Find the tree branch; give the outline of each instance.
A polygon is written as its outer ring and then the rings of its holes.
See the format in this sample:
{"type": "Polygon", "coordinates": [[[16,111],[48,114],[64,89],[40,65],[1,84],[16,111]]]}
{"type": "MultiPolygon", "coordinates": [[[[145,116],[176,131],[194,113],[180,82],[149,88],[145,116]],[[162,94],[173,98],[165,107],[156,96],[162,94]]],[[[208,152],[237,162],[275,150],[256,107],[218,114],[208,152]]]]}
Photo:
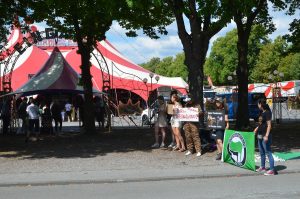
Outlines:
{"type": "Polygon", "coordinates": [[[181,9],[182,7],[183,9],[183,1],[181,0],[168,0],[169,8],[170,6],[175,16],[178,30],[179,37],[180,37],[185,48],[190,42],[190,36],[187,32],[185,26],[183,17],[183,13],[181,9]]]}

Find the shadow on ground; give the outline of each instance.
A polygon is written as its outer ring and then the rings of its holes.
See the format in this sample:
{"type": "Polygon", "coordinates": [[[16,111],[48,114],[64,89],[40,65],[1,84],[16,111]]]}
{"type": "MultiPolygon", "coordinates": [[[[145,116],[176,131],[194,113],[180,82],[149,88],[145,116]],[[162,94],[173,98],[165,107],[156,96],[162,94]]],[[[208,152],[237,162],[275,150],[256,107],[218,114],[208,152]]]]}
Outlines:
{"type": "MultiPolygon", "coordinates": [[[[41,141],[32,141],[26,144],[24,136],[6,136],[0,135],[0,157],[5,158],[18,158],[27,159],[50,158],[89,158],[99,156],[103,156],[109,153],[117,152],[122,153],[137,151],[150,152],[152,151],[150,147],[154,140],[153,129],[145,128],[133,129],[119,128],[121,129],[116,129],[111,133],[99,133],[95,135],[87,135],[74,132],[66,133],[56,137],[47,135],[43,135],[41,141]]],[[[296,121],[292,123],[291,122],[274,125],[272,130],[273,138],[273,142],[272,147],[274,152],[279,152],[300,151],[300,123],[296,121]]],[[[167,140],[170,140],[170,133],[167,133],[167,140]]]]}
{"type": "Polygon", "coordinates": [[[278,152],[288,152],[294,150],[300,151],[300,124],[299,120],[294,122],[288,122],[280,124],[274,124],[272,130],[273,141],[272,146],[273,151],[278,152]]]}
{"type": "Polygon", "coordinates": [[[14,136],[6,136],[0,135],[0,157],[9,158],[35,159],[42,158],[49,158],[53,157],[58,158],[89,158],[97,156],[103,156],[109,153],[115,152],[126,153],[126,152],[139,151],[150,152],[151,148],[150,147],[153,141],[153,134],[151,129],[145,129],[117,129],[110,133],[99,133],[95,135],[87,135],[80,133],[68,132],[70,133],[63,133],[58,136],[41,135],[41,140],[37,141],[30,141],[26,144],[24,135],[14,136]]]}

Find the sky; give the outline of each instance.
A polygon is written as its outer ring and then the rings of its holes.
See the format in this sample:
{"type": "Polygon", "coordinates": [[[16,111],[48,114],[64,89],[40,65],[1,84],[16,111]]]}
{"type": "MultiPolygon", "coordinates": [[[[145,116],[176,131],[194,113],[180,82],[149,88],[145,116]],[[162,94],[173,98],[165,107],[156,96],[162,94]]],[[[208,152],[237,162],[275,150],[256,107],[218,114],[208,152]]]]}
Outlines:
{"type": "MultiPolygon", "coordinates": [[[[127,37],[125,34],[126,30],[122,29],[119,24],[115,22],[107,33],[106,36],[109,41],[125,56],[134,62],[138,64],[146,62],[155,57],[163,58],[169,56],[174,56],[179,53],[183,52],[183,48],[180,40],[177,33],[177,28],[175,22],[167,27],[168,32],[168,36],[163,36],[159,39],[155,40],[141,34],[137,37],[133,38],[127,37]]],[[[296,17],[284,15],[284,12],[272,12],[273,21],[275,25],[277,30],[270,35],[269,36],[273,41],[277,36],[282,35],[289,33],[289,23],[296,17]]],[[[225,34],[235,28],[235,24],[233,22],[229,24],[213,37],[210,42],[210,47],[207,56],[209,55],[211,47],[214,41],[218,38],[227,35],[225,34]]],[[[299,18],[300,12],[296,13],[297,18],[299,18]]]]}

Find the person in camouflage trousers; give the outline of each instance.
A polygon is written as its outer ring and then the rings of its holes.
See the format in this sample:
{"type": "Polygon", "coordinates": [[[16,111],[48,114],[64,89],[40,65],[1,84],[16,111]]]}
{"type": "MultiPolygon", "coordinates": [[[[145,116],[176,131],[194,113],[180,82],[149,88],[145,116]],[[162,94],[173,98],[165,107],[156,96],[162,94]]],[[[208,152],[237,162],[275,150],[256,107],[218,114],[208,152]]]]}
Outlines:
{"type": "MultiPolygon", "coordinates": [[[[186,139],[186,143],[188,151],[184,154],[187,155],[191,155],[195,147],[196,155],[197,157],[201,156],[201,141],[199,135],[199,122],[186,122],[183,127],[185,134],[186,139]]],[[[185,107],[191,107],[198,108],[199,112],[199,116],[200,116],[201,110],[200,105],[195,104],[191,94],[190,93],[186,99],[185,98],[186,103],[185,107]]]]}

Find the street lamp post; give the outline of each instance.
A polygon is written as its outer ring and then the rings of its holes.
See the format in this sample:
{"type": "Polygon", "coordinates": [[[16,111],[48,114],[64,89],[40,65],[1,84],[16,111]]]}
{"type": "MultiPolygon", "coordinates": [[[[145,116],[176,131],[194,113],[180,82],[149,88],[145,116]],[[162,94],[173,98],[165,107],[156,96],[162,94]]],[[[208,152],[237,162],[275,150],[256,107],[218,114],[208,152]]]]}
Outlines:
{"type": "Polygon", "coordinates": [[[153,96],[150,94],[154,92],[152,92],[153,86],[153,79],[152,81],[153,77],[156,81],[157,84],[160,78],[158,75],[154,77],[154,73],[149,73],[150,81],[150,92],[147,84],[148,80],[149,79],[145,78],[144,77],[143,82],[146,86],[147,90],[147,103],[148,113],[149,125],[151,125],[151,121],[153,117],[153,115],[151,115],[151,104],[150,104],[151,102],[150,98],[153,96]]]}

